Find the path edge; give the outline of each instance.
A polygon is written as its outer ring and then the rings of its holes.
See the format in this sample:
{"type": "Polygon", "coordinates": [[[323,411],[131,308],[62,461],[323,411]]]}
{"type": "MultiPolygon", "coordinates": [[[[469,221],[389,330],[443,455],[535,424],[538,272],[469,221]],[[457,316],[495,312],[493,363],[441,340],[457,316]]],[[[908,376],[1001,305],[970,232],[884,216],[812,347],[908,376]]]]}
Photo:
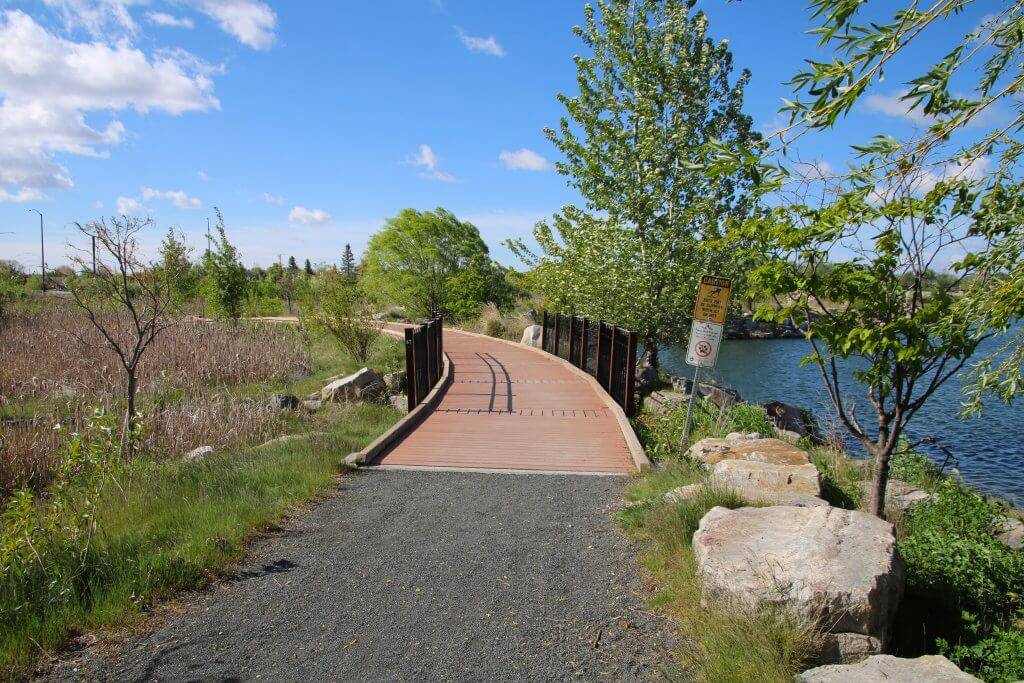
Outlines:
{"type": "Polygon", "coordinates": [[[393,445],[403,438],[419,424],[436,406],[452,382],[451,361],[446,351],[443,356],[443,365],[440,379],[423,400],[411,411],[406,414],[395,424],[365,448],[357,452],[352,460],[346,459],[351,464],[359,466],[369,466],[393,445]]]}
{"type": "Polygon", "coordinates": [[[447,328],[446,332],[450,331],[477,337],[483,339],[501,342],[517,348],[531,351],[550,359],[558,361],[571,371],[588,382],[615,417],[625,440],[633,462],[638,472],[644,472],[650,470],[652,465],[621,406],[618,405],[593,376],[566,360],[548,353],[544,350],[505,339],[486,335],[457,328],[447,328]]]}

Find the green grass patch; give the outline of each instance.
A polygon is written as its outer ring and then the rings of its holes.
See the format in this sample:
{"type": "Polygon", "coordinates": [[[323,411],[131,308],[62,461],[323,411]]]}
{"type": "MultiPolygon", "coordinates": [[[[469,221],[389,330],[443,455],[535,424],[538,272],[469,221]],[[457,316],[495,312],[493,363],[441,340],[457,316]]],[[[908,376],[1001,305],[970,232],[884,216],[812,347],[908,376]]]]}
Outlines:
{"type": "Polygon", "coordinates": [[[137,460],[129,464],[101,463],[102,486],[95,490],[77,489],[74,481],[52,496],[53,504],[40,503],[18,511],[13,500],[5,513],[1,550],[5,561],[0,578],[0,676],[17,677],[27,675],[41,654],[53,652],[75,632],[131,622],[148,606],[183,589],[198,588],[239,559],[250,537],[279,520],[289,511],[332,487],[345,455],[363,447],[399,419],[397,411],[381,406],[331,406],[325,416],[326,433],[258,448],[214,455],[197,462],[137,460]],[[75,525],[81,510],[92,510],[96,527],[75,525]],[[32,551],[19,556],[21,533],[31,533],[32,551]],[[11,558],[31,558],[16,565],[11,558]],[[83,499],[95,492],[94,503],[83,499]]]}
{"type": "MultiPolygon", "coordinates": [[[[732,432],[759,433],[769,437],[776,436],[776,429],[762,406],[754,404],[740,403],[721,409],[705,399],[695,403],[688,447],[700,439],[711,437],[723,437],[732,432]]],[[[655,461],[667,460],[678,457],[688,408],[686,402],[665,413],[644,412],[632,421],[634,428],[649,457],[655,461]]]]}

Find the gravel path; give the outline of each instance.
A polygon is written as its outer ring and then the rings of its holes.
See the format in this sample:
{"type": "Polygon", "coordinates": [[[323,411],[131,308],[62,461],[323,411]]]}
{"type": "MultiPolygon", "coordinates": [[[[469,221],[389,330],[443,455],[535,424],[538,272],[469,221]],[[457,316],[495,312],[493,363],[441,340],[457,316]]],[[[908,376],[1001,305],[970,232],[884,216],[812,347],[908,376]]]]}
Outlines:
{"type": "Polygon", "coordinates": [[[177,680],[553,680],[576,679],[642,680],[658,678],[667,667],[668,627],[663,618],[644,610],[636,554],[609,518],[625,480],[611,477],[365,470],[344,479],[339,493],[290,523],[281,533],[258,544],[253,557],[227,584],[200,595],[185,611],[166,620],[162,626],[102,657],[85,655],[62,664],[53,674],[56,679],[177,680]]]}

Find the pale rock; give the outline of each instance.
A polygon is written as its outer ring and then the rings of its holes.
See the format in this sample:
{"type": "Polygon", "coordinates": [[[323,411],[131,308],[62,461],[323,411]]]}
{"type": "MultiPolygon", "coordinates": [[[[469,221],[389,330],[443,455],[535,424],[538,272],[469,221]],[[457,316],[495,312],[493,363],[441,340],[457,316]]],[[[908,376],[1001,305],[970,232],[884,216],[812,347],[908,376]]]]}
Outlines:
{"type": "Polygon", "coordinates": [[[403,394],[395,394],[390,397],[390,404],[397,410],[401,412],[408,412],[408,397],[403,394]]]}
{"type": "Polygon", "coordinates": [[[664,391],[655,391],[649,394],[645,400],[645,406],[648,411],[657,414],[663,414],[668,413],[684,405],[688,399],[688,396],[679,392],[666,390],[664,391]]]}
{"type": "Polygon", "coordinates": [[[523,335],[520,344],[536,348],[540,348],[541,346],[542,333],[543,329],[541,325],[534,324],[529,326],[524,329],[523,335]]]}
{"type": "Polygon", "coordinates": [[[699,483],[695,483],[678,487],[664,494],[663,498],[666,502],[673,503],[679,503],[687,501],[697,496],[703,489],[703,484],[699,483]]]}
{"type": "Polygon", "coordinates": [[[1020,519],[1012,518],[1006,518],[1002,523],[1002,531],[996,538],[1009,547],[1016,550],[1024,550],[1024,523],[1020,519]]]}
{"type": "MultiPolygon", "coordinates": [[[[887,482],[885,507],[889,509],[906,510],[913,506],[936,498],[935,494],[930,494],[903,481],[895,479],[891,479],[887,482]]],[[[873,486],[871,480],[857,482],[865,495],[865,500],[870,500],[873,486]]]]}
{"type": "Polygon", "coordinates": [[[813,464],[795,465],[786,465],[749,460],[720,460],[712,466],[708,481],[721,486],[752,487],[773,491],[820,495],[820,474],[813,464]]]}
{"type": "Polygon", "coordinates": [[[386,393],[386,386],[381,378],[372,370],[368,368],[362,368],[357,372],[329,383],[321,391],[321,401],[328,402],[359,401],[371,402],[380,400],[386,393]]]}
{"type": "Polygon", "coordinates": [[[322,405],[322,402],[319,398],[319,393],[316,399],[309,399],[302,401],[302,406],[306,411],[311,412],[318,412],[322,405]]]}
{"type": "Polygon", "coordinates": [[[343,462],[345,466],[352,469],[356,469],[364,464],[365,460],[361,452],[353,452],[346,456],[343,462]]]}
{"type": "Polygon", "coordinates": [[[184,454],[183,460],[190,461],[200,460],[209,455],[213,454],[215,449],[211,446],[206,445],[198,447],[184,454]]]}
{"type": "Polygon", "coordinates": [[[882,653],[882,644],[878,638],[858,633],[826,633],[821,636],[821,647],[816,658],[816,664],[829,664],[858,661],[866,657],[877,654],[882,653]]]}
{"type": "Polygon", "coordinates": [[[887,645],[892,620],[903,592],[904,568],[897,552],[893,525],[866,513],[824,506],[808,507],[774,506],[759,508],[748,507],[731,510],[716,506],[705,515],[693,537],[693,550],[706,599],[723,599],[758,611],[773,605],[791,609],[833,633],[855,633],[875,637],[883,648],[887,645]]]}
{"type": "Polygon", "coordinates": [[[783,440],[771,438],[751,438],[755,435],[741,435],[731,434],[724,439],[718,438],[708,438],[700,440],[689,449],[687,456],[692,459],[700,461],[709,467],[720,461],[729,459],[752,461],[783,465],[805,465],[810,462],[806,452],[783,440]]]}
{"type": "Polygon", "coordinates": [[[977,678],[964,672],[942,655],[927,655],[912,659],[899,658],[889,655],[875,655],[855,664],[820,666],[797,675],[794,679],[795,683],[875,683],[879,681],[903,681],[915,683],[965,683],[980,682],[977,678]]]}

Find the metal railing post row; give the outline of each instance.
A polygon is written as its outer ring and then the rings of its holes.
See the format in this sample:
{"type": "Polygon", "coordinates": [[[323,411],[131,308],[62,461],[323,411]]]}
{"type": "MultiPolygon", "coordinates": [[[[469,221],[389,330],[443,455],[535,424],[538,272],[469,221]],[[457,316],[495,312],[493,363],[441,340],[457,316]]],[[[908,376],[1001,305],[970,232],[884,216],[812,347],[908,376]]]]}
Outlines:
{"type": "Polygon", "coordinates": [[[417,406],[415,383],[416,384],[415,352],[414,345],[414,332],[413,328],[405,328],[404,332],[406,359],[406,389],[408,409],[410,411],[417,406]]]}
{"type": "Polygon", "coordinates": [[[637,332],[630,331],[628,335],[627,350],[627,363],[625,369],[626,378],[625,391],[625,404],[624,409],[627,417],[633,417],[636,411],[635,398],[635,385],[637,342],[637,332]]]}

